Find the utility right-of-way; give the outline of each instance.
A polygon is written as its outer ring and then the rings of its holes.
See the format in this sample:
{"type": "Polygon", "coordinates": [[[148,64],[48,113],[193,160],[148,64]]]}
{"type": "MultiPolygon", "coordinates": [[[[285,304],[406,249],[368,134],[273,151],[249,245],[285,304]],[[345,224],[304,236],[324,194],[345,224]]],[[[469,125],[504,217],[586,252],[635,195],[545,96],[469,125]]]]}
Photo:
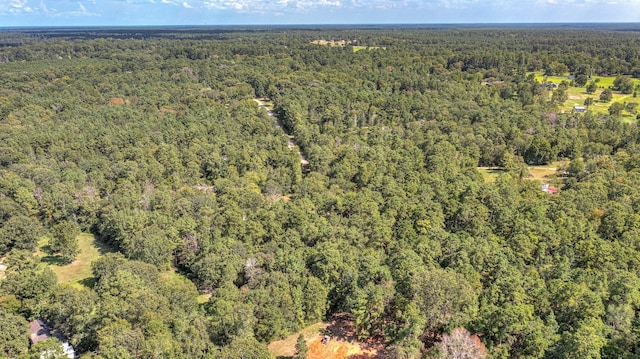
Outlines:
{"type": "MultiPolygon", "coordinates": [[[[288,148],[296,151],[299,155],[302,168],[307,168],[309,164],[308,160],[304,156],[300,149],[295,140],[295,136],[291,134],[287,134],[288,136],[288,148]]],[[[260,108],[264,109],[269,117],[273,118],[275,121],[275,126],[284,130],[284,129],[278,118],[275,115],[260,99],[255,98],[254,101],[256,101],[260,108]]]]}

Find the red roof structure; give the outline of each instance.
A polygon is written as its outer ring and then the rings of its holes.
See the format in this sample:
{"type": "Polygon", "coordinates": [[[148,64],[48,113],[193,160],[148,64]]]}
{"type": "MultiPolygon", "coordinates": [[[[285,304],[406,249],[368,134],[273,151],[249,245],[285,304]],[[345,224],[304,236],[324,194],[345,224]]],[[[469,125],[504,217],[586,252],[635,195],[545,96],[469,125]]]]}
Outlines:
{"type": "Polygon", "coordinates": [[[544,183],[541,188],[542,191],[551,194],[556,194],[560,191],[557,188],[553,187],[546,183],[544,183]]]}

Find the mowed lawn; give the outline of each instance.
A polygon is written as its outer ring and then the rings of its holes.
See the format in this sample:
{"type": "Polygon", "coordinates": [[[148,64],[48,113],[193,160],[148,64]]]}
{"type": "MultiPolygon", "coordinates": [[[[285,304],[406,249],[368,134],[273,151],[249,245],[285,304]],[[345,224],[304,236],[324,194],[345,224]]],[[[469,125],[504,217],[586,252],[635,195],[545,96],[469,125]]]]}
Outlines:
{"type": "MultiPolygon", "coordinates": [[[[550,82],[554,82],[559,84],[563,81],[571,82],[570,76],[545,76],[543,71],[532,72],[535,76],[536,81],[541,82],[545,81],[550,82]]],[[[615,76],[604,76],[592,75],[589,81],[597,81],[597,85],[600,87],[605,88],[613,87],[613,84],[615,80],[615,76]]],[[[636,86],[640,83],[640,79],[632,78],[636,86]]]]}
{"type": "Polygon", "coordinates": [[[75,261],[68,264],[63,264],[58,256],[47,255],[41,250],[37,252],[41,257],[41,261],[48,264],[57,277],[59,283],[68,283],[74,286],[93,286],[93,277],[90,264],[104,254],[113,251],[107,245],[95,239],[93,234],[83,233],[77,236],[79,251],[75,261]]]}
{"type": "MultiPolygon", "coordinates": [[[[593,94],[587,94],[584,88],[570,87],[567,92],[568,96],[568,100],[563,104],[561,108],[564,112],[568,112],[572,111],[575,105],[583,106],[585,99],[591,97],[595,101],[592,105],[588,107],[588,111],[594,114],[601,114],[605,115],[610,113],[608,110],[611,104],[618,102],[623,104],[628,103],[634,103],[638,104],[638,108],[640,111],[640,98],[634,98],[632,94],[623,94],[614,92],[613,99],[609,102],[600,102],[599,99],[600,95],[604,89],[600,88],[593,94]]],[[[636,119],[636,115],[623,110],[622,115],[622,119],[626,122],[630,122],[636,119]]]]}
{"type": "MultiPolygon", "coordinates": [[[[586,93],[586,87],[569,87],[567,91],[568,99],[562,104],[561,109],[564,112],[569,112],[573,110],[575,106],[584,106],[584,102],[587,98],[591,98],[595,101],[587,110],[594,114],[600,114],[605,115],[609,114],[608,108],[614,103],[636,103],[640,111],[640,97],[635,97],[631,94],[622,94],[614,91],[613,98],[610,102],[599,102],[600,95],[605,88],[612,88],[615,80],[615,76],[606,77],[602,76],[592,76],[590,80],[597,81],[598,88],[595,93],[591,94],[586,93]]],[[[541,82],[545,81],[559,84],[563,81],[571,82],[571,79],[567,76],[544,76],[543,72],[534,72],[536,81],[541,82]]],[[[636,114],[624,110],[621,114],[622,120],[626,122],[632,122],[636,120],[636,114]]],[[[640,85],[640,80],[634,78],[633,81],[636,86],[640,85]]]]}
{"type": "Polygon", "coordinates": [[[530,179],[534,179],[539,180],[542,182],[547,182],[554,179],[559,169],[566,166],[568,163],[568,161],[556,161],[547,165],[535,166],[529,166],[530,179]]]}
{"type": "Polygon", "coordinates": [[[504,171],[502,168],[498,167],[478,167],[477,170],[479,171],[483,178],[485,183],[494,183],[499,175],[504,171]]]}
{"type": "MultiPolygon", "coordinates": [[[[568,161],[564,160],[562,161],[556,161],[547,165],[537,166],[528,166],[529,173],[530,177],[527,179],[538,180],[542,182],[548,182],[557,179],[556,175],[559,169],[567,165],[568,161]]],[[[483,177],[484,181],[487,183],[494,183],[497,178],[504,170],[499,167],[478,167],[477,169],[483,177]]]]}
{"type": "Polygon", "coordinates": [[[377,50],[379,49],[386,50],[386,47],[372,46],[352,46],[352,49],[354,53],[359,51],[366,50],[377,50]]]}
{"type": "MultiPolygon", "coordinates": [[[[77,236],[79,251],[75,261],[67,264],[63,263],[61,257],[56,255],[49,255],[46,253],[47,239],[43,237],[35,254],[40,257],[42,262],[48,264],[57,277],[59,283],[66,283],[78,288],[83,287],[93,287],[95,280],[91,268],[91,263],[107,253],[115,252],[112,247],[96,239],[92,234],[83,233],[77,236]]],[[[161,278],[165,281],[182,281],[189,280],[179,274],[173,268],[159,273],[161,278]]],[[[203,294],[198,297],[199,304],[206,303],[211,295],[209,294],[203,294]]]]}

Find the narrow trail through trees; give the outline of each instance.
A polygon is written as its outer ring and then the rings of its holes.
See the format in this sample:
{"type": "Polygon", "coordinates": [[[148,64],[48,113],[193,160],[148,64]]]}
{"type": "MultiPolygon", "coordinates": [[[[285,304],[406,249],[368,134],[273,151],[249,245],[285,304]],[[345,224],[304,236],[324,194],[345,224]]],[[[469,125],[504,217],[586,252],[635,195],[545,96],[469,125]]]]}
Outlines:
{"type": "MultiPolygon", "coordinates": [[[[295,136],[287,133],[288,137],[288,148],[295,151],[299,154],[301,165],[303,169],[307,169],[309,165],[308,160],[304,156],[300,149],[295,140],[295,136]]],[[[275,115],[260,99],[254,98],[254,101],[258,102],[259,107],[265,110],[268,116],[274,119],[276,127],[284,130],[279,120],[275,115]]]]}

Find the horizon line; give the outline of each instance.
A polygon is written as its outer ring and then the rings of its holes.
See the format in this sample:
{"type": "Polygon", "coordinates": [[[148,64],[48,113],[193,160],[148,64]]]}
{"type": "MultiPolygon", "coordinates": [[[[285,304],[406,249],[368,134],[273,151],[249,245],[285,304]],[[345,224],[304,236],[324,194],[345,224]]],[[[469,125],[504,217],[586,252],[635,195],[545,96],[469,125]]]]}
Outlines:
{"type": "Polygon", "coordinates": [[[172,27],[176,28],[183,27],[237,27],[244,26],[248,27],[271,26],[288,27],[299,26],[303,27],[312,26],[335,26],[339,27],[344,26],[415,26],[450,26],[461,25],[470,26],[493,25],[640,25],[640,21],[591,21],[577,22],[555,21],[547,22],[436,22],[376,23],[272,23],[248,23],[226,24],[122,24],[86,25],[28,25],[0,26],[0,29],[62,29],[85,28],[138,28],[161,27],[172,27]]]}

